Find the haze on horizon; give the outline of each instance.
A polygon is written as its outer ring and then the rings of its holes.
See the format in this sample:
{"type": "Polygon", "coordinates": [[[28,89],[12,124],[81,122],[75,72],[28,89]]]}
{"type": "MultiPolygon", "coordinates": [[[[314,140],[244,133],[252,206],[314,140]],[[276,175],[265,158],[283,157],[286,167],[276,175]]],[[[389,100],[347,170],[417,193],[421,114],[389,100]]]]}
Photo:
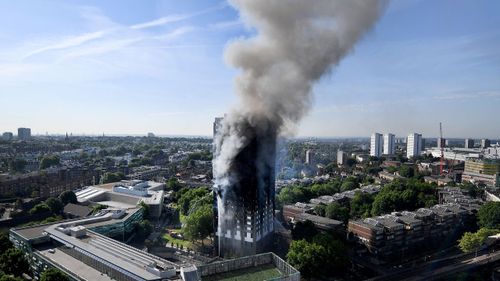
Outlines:
{"type": "MultiPolygon", "coordinates": [[[[47,2],[27,1],[5,1],[0,3],[0,131],[16,131],[18,127],[31,127],[34,134],[56,133],[124,135],[134,135],[152,132],[158,135],[211,135],[213,118],[224,114],[236,101],[233,84],[237,71],[224,64],[223,52],[227,43],[235,38],[252,36],[256,31],[245,26],[231,6],[219,1],[64,1],[47,2]]],[[[500,127],[496,121],[500,104],[500,18],[496,15],[500,8],[500,2],[493,0],[468,1],[464,0],[393,0],[373,32],[369,33],[340,64],[335,70],[315,86],[313,110],[297,128],[297,136],[339,137],[348,136],[369,136],[373,131],[394,133],[402,137],[413,131],[420,132],[427,138],[438,135],[439,122],[443,122],[445,137],[500,138],[500,127]]]]}

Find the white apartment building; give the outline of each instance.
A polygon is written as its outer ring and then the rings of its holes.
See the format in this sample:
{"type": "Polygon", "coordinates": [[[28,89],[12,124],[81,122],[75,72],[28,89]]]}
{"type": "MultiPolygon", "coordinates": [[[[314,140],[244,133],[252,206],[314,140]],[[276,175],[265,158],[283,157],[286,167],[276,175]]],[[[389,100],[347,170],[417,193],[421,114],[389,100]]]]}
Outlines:
{"type": "Polygon", "coordinates": [[[422,149],[422,135],[417,133],[412,133],[408,135],[407,144],[407,157],[410,158],[421,155],[422,149]]]}
{"type": "Polygon", "coordinates": [[[378,133],[374,133],[371,135],[370,150],[370,156],[380,157],[382,155],[383,151],[383,138],[382,134],[378,133]]]}
{"type": "Polygon", "coordinates": [[[394,155],[395,153],[395,135],[390,133],[386,133],[388,134],[384,134],[383,139],[383,154],[386,155],[394,155]]]}

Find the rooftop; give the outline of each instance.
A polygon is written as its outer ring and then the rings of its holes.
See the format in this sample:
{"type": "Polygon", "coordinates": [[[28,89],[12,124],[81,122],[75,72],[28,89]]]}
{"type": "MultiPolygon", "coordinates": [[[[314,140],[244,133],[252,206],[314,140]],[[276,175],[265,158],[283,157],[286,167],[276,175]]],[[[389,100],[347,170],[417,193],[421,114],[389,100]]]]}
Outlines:
{"type": "MultiPolygon", "coordinates": [[[[51,238],[79,252],[88,253],[93,256],[98,257],[134,275],[147,280],[155,280],[159,279],[159,274],[163,272],[170,272],[170,276],[175,275],[176,265],[168,261],[124,244],[112,239],[85,229],[86,228],[75,229],[62,223],[48,226],[45,231],[51,238]],[[87,230],[83,236],[76,237],[70,232],[79,230],[87,230]]],[[[74,268],[69,268],[72,273],[74,268]]],[[[102,280],[100,279],[88,279],[91,280],[102,280]]],[[[76,263],[78,268],[80,264],[76,263]]]]}
{"type": "Polygon", "coordinates": [[[112,281],[113,279],[90,266],[89,266],[77,259],[65,253],[56,247],[56,249],[50,248],[51,249],[46,249],[36,252],[46,259],[56,264],[61,267],[66,271],[71,272],[84,280],[112,281]]]}

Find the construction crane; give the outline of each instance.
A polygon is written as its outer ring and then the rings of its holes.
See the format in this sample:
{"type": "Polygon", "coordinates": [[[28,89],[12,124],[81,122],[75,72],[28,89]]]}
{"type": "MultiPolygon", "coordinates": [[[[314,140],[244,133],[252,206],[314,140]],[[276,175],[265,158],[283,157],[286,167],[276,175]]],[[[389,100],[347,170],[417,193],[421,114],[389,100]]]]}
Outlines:
{"type": "Polygon", "coordinates": [[[445,143],[443,140],[442,124],[440,121],[439,125],[440,133],[440,138],[438,142],[439,142],[441,158],[440,156],[440,175],[443,176],[444,157],[444,147],[445,143]]]}

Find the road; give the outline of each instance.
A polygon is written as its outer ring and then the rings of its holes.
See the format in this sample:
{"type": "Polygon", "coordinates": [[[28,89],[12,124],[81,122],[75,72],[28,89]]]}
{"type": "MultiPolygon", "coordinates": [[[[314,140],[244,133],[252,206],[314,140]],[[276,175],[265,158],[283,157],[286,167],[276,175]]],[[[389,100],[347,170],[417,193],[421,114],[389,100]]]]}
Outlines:
{"type": "Polygon", "coordinates": [[[414,281],[423,280],[427,281],[434,280],[441,277],[466,270],[500,260],[500,252],[494,252],[490,254],[487,250],[483,250],[478,257],[474,257],[474,253],[462,255],[458,255],[452,258],[438,260],[432,261],[412,267],[399,269],[389,273],[366,280],[375,281],[383,280],[386,281],[397,280],[414,281]]]}
{"type": "Polygon", "coordinates": [[[464,271],[469,270],[473,268],[500,260],[500,252],[494,252],[492,253],[486,253],[477,257],[470,258],[457,263],[452,264],[429,271],[425,272],[421,272],[418,276],[413,276],[408,278],[402,280],[408,281],[429,280],[433,280],[455,273],[464,271]]]}

